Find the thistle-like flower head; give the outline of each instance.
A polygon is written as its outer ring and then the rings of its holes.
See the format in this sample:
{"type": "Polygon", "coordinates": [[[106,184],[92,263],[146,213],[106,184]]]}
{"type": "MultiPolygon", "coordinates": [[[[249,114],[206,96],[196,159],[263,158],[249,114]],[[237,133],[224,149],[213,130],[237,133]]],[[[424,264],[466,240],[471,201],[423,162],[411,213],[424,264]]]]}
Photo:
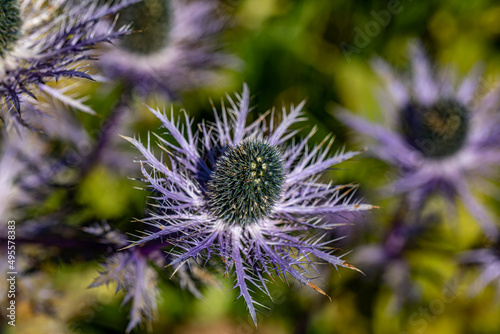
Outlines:
{"type": "Polygon", "coordinates": [[[111,27],[104,28],[103,18],[116,12],[130,4],[139,0],[118,0],[110,4],[88,0],[79,1],[65,0],[46,1],[42,0],[2,0],[0,11],[0,115],[5,124],[11,119],[24,125],[21,106],[26,98],[36,98],[39,94],[54,97],[67,104],[87,112],[92,112],[92,110],[53,87],[47,86],[46,82],[63,77],[90,78],[85,69],[84,61],[94,57],[88,50],[93,48],[97,43],[114,39],[127,33],[126,26],[115,30],[111,27]]]}
{"type": "Polygon", "coordinates": [[[481,225],[485,233],[493,239],[498,233],[497,228],[486,211],[475,198],[469,185],[481,177],[493,175],[500,162],[500,115],[498,111],[498,87],[480,98],[478,94],[480,79],[477,69],[473,69],[470,75],[458,85],[447,80],[447,73],[433,70],[419,44],[413,44],[410,49],[412,75],[409,79],[404,76],[398,77],[388,64],[379,59],[374,62],[374,68],[387,84],[389,96],[381,95],[381,105],[390,127],[372,124],[345,111],[339,115],[348,126],[375,139],[377,143],[373,151],[379,158],[399,168],[399,176],[391,186],[396,194],[406,193],[412,205],[419,210],[432,193],[439,192],[453,203],[458,196],[481,225]]]}
{"type": "Polygon", "coordinates": [[[220,2],[213,0],[196,0],[192,1],[176,0],[145,0],[122,11],[120,21],[125,23],[133,22],[132,28],[135,32],[123,39],[119,45],[108,50],[101,57],[101,67],[108,77],[119,79],[125,82],[137,92],[144,95],[157,91],[169,98],[176,98],[180,91],[199,86],[213,78],[213,70],[231,63],[231,58],[221,51],[220,35],[224,30],[227,19],[220,7],[220,2]]]}
{"type": "Polygon", "coordinates": [[[254,296],[250,293],[250,284],[269,295],[266,277],[275,273],[283,278],[289,276],[323,293],[311,280],[317,273],[314,263],[318,259],[334,265],[355,268],[334,254],[328,243],[312,232],[330,229],[339,225],[327,216],[348,212],[367,210],[373,206],[352,201],[353,186],[339,186],[320,183],[320,175],[331,166],[354,156],[359,153],[339,151],[332,156],[328,154],[333,142],[328,137],[320,144],[311,149],[307,142],[315,132],[314,128],[306,138],[298,141],[291,140],[298,132],[289,130],[292,124],[301,120],[303,104],[291,108],[290,112],[283,111],[281,123],[277,123],[274,111],[268,124],[265,120],[265,114],[247,126],[250,99],[248,87],[244,86],[243,94],[237,96],[237,102],[228,96],[231,107],[219,113],[214,109],[215,122],[202,122],[194,134],[191,128],[192,122],[185,116],[186,126],[157,111],[151,110],[162,122],[170,139],[158,138],[160,145],[168,154],[168,162],[158,158],[152,153],[150,143],[145,146],[135,139],[126,138],[142,152],[141,168],[147,182],[157,195],[152,215],[143,221],[155,228],[130,245],[134,246],[159,238],[167,240],[173,245],[171,265],[181,265],[190,259],[221,257],[228,273],[234,269],[235,283],[246,303],[253,320],[257,322],[254,296]]]}

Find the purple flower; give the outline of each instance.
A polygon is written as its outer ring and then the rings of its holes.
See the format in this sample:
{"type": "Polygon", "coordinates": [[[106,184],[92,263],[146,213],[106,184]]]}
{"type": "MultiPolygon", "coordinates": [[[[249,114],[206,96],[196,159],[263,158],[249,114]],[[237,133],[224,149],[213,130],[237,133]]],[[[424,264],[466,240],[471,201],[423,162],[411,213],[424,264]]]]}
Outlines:
{"type": "Polygon", "coordinates": [[[173,258],[169,265],[182,265],[191,258],[197,259],[219,257],[223,260],[227,274],[234,269],[235,277],[234,287],[239,289],[254,322],[257,322],[255,305],[261,305],[255,301],[251,289],[253,285],[268,296],[267,276],[277,275],[284,279],[289,276],[321,293],[326,294],[312,282],[312,277],[320,276],[315,266],[316,261],[321,260],[330,264],[356,269],[334,254],[329,241],[322,239],[326,231],[338,225],[325,218],[335,214],[372,209],[371,205],[363,204],[352,200],[353,186],[320,183],[320,175],[331,166],[351,158],[359,153],[339,151],[333,156],[329,154],[333,140],[328,135],[319,145],[309,148],[308,141],[315,132],[314,128],[303,140],[292,140],[299,130],[289,130],[294,123],[304,120],[302,110],[304,103],[292,107],[288,113],[283,110],[281,123],[276,121],[274,110],[247,124],[247,119],[251,110],[249,90],[245,84],[242,95],[236,95],[237,101],[228,96],[230,108],[223,107],[221,114],[214,109],[215,122],[201,122],[194,133],[191,127],[193,123],[185,113],[185,124],[154,110],[150,109],[162,122],[169,136],[168,140],[158,136],[159,145],[165,152],[167,159],[157,158],[152,152],[149,138],[146,146],[136,139],[126,138],[142,153],[141,168],[148,185],[156,194],[151,216],[142,221],[155,229],[147,232],[129,246],[143,244],[159,238],[169,241],[174,247],[170,253],[173,258]],[[269,124],[264,121],[270,113],[269,124]],[[314,230],[324,231],[317,235],[314,230]]]}
{"type": "Polygon", "coordinates": [[[102,55],[100,64],[103,72],[109,77],[122,80],[140,94],[146,95],[154,91],[159,91],[169,98],[175,98],[178,92],[204,84],[214,78],[213,70],[219,67],[227,66],[234,60],[220,51],[220,36],[224,29],[227,18],[219,8],[220,2],[213,0],[196,0],[192,1],[174,0],[146,0],[122,11],[120,15],[124,23],[133,22],[132,28],[136,32],[123,39],[119,45],[109,49],[102,55]]]}
{"type": "Polygon", "coordinates": [[[478,221],[487,235],[492,238],[498,235],[497,228],[485,209],[476,199],[471,189],[470,185],[487,176],[493,175],[500,162],[500,115],[496,106],[500,95],[497,89],[488,93],[482,98],[476,98],[480,79],[477,70],[473,70],[458,86],[446,79],[446,73],[433,70],[420,46],[413,44],[410,50],[412,74],[410,78],[402,76],[398,77],[386,62],[378,59],[374,62],[374,69],[382,78],[386,84],[391,100],[386,95],[382,95],[382,110],[389,126],[375,125],[348,112],[341,113],[340,118],[350,127],[373,138],[376,142],[373,152],[381,159],[399,169],[399,175],[392,185],[394,194],[406,194],[414,210],[419,211],[432,193],[440,193],[453,204],[458,196],[470,212],[478,221]]]}
{"type": "Polygon", "coordinates": [[[157,300],[159,292],[157,284],[158,275],[154,268],[148,264],[148,257],[143,254],[139,251],[129,251],[125,252],[119,252],[108,258],[104,265],[104,269],[89,287],[95,287],[106,284],[116,283],[116,292],[121,291],[125,292],[123,304],[131,302],[130,320],[126,330],[128,334],[132,329],[145,320],[149,324],[157,315],[157,300]]]}
{"type": "Polygon", "coordinates": [[[55,88],[45,83],[62,78],[92,78],[86,73],[84,61],[92,59],[95,55],[89,52],[97,43],[114,39],[127,33],[127,27],[122,27],[115,31],[113,26],[107,26],[102,19],[139,0],[118,0],[111,4],[89,0],[78,1],[62,0],[49,1],[39,0],[3,0],[0,12],[0,115],[6,125],[12,122],[25,124],[22,115],[24,111],[21,107],[27,97],[35,98],[39,95],[52,97],[83,111],[93,113],[91,109],[55,88]]]}
{"type": "Polygon", "coordinates": [[[473,295],[477,295],[489,285],[493,285],[496,290],[497,298],[500,297],[500,255],[498,249],[493,249],[483,248],[485,249],[480,249],[469,251],[461,255],[461,260],[462,264],[477,266],[479,274],[476,280],[471,284],[469,292],[473,295]]]}

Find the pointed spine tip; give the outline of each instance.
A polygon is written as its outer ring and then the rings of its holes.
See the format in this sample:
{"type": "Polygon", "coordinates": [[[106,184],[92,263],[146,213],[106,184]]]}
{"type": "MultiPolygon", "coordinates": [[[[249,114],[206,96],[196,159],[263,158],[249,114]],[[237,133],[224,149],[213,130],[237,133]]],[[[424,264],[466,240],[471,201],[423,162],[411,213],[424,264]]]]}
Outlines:
{"type": "Polygon", "coordinates": [[[354,270],[360,273],[365,276],[367,275],[364,272],[350,264],[346,262],[343,262],[342,265],[343,266],[350,269],[354,270]]]}

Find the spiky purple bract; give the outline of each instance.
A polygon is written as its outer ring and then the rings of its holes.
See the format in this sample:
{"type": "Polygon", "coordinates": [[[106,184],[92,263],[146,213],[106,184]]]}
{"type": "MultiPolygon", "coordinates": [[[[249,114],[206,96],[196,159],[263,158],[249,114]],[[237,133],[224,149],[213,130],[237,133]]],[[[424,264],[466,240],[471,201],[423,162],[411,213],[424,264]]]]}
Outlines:
{"type": "MultiPolygon", "coordinates": [[[[159,238],[167,240],[173,245],[171,265],[181,265],[191,258],[210,258],[216,255],[223,259],[226,272],[234,271],[236,277],[234,287],[239,289],[254,322],[257,322],[255,305],[260,305],[253,299],[250,284],[269,296],[265,275],[275,274],[285,279],[287,275],[323,293],[311,280],[313,275],[318,274],[314,264],[315,258],[329,263],[336,267],[341,266],[356,269],[334,254],[329,241],[322,241],[322,236],[309,234],[315,230],[325,231],[339,225],[322,218],[344,212],[368,210],[373,206],[352,201],[353,186],[337,186],[319,183],[320,175],[331,166],[351,158],[359,153],[340,151],[330,157],[329,152],[333,141],[327,137],[321,144],[308,148],[308,141],[314,133],[315,128],[301,141],[290,140],[298,133],[289,129],[291,125],[304,119],[302,111],[304,103],[292,107],[288,113],[283,110],[281,123],[276,123],[274,110],[267,125],[264,115],[247,126],[247,119],[251,110],[249,89],[245,84],[242,95],[236,95],[237,102],[227,95],[231,108],[223,107],[220,113],[214,108],[215,122],[202,122],[195,133],[191,129],[193,121],[185,114],[185,126],[174,120],[173,114],[169,117],[155,110],[151,110],[162,122],[166,132],[176,144],[157,135],[160,145],[168,155],[168,159],[164,161],[153,154],[149,140],[146,147],[137,139],[127,138],[142,154],[141,169],[150,188],[157,194],[154,213],[143,221],[156,230],[147,232],[129,247],[143,244],[159,238]],[[222,207],[229,208],[241,201],[263,202],[265,194],[260,189],[247,187],[244,191],[255,191],[251,194],[227,196],[228,203],[220,206],[218,211],[213,209],[214,195],[211,189],[225,185],[215,181],[220,175],[217,169],[226,164],[225,159],[234,159],[235,150],[245,150],[247,155],[251,150],[244,146],[253,146],[260,153],[248,159],[242,159],[233,166],[242,172],[258,161],[259,154],[267,151],[265,159],[280,164],[283,175],[273,186],[279,188],[279,194],[268,210],[262,210],[260,215],[251,215],[247,209],[239,211],[239,215],[222,211],[222,207]]],[[[230,194],[231,189],[226,189],[225,194],[230,194]]],[[[244,189],[239,183],[236,188],[244,189]]]]}
{"type": "Polygon", "coordinates": [[[125,292],[123,304],[131,302],[130,319],[126,332],[128,333],[139,324],[144,321],[149,325],[157,315],[157,300],[159,292],[157,281],[158,276],[154,268],[148,264],[148,257],[138,251],[133,250],[125,252],[117,253],[108,258],[105,264],[103,264],[104,269],[89,287],[95,287],[112,283],[116,283],[116,292],[121,291],[125,292]]]}
{"type": "MultiPolygon", "coordinates": [[[[117,253],[113,251],[128,244],[124,234],[111,228],[107,223],[103,223],[84,228],[84,231],[97,237],[100,244],[105,245],[113,249],[110,255],[102,265],[103,269],[98,276],[89,287],[93,288],[104,285],[116,284],[116,292],[122,291],[125,295],[122,304],[130,303],[129,322],[126,329],[127,334],[138,326],[144,323],[151,332],[152,322],[157,315],[159,291],[157,271],[165,267],[166,260],[161,251],[162,243],[151,243],[144,247],[133,248],[117,253]]],[[[198,298],[203,298],[193,279],[200,275],[206,275],[206,273],[197,273],[189,271],[187,265],[177,269],[177,277],[180,285],[198,298]]]]}
{"type": "Polygon", "coordinates": [[[20,20],[16,21],[14,13],[10,13],[8,22],[0,21],[0,45],[2,49],[0,53],[0,116],[6,124],[11,120],[24,125],[22,104],[26,98],[35,98],[40,95],[49,95],[83,111],[94,112],[76,100],[66,96],[55,88],[45,84],[50,81],[56,81],[60,78],[82,78],[91,79],[85,68],[85,61],[93,59],[96,55],[89,52],[97,43],[106,42],[126,34],[129,30],[125,26],[115,30],[114,25],[108,26],[104,22],[104,18],[140,0],[118,0],[111,2],[88,0],[79,1],[65,0],[46,1],[42,0],[5,1],[12,6],[10,12],[17,10],[20,20]]]}
{"type": "Polygon", "coordinates": [[[388,64],[378,58],[372,66],[387,85],[389,95],[381,96],[382,109],[392,129],[373,124],[346,111],[340,112],[339,117],[350,127],[373,138],[377,143],[371,150],[381,159],[398,168],[399,175],[390,187],[393,194],[406,194],[412,208],[419,212],[433,193],[440,193],[453,204],[458,197],[479,223],[488,237],[494,239],[498,234],[498,228],[487,211],[477,200],[473,194],[470,185],[485,177],[494,175],[500,163],[500,117],[497,106],[500,96],[499,87],[496,87],[480,98],[479,92],[481,79],[476,68],[455,88],[455,83],[446,79],[446,73],[433,70],[421,46],[417,43],[410,46],[412,74],[411,80],[397,76],[388,64]]]}

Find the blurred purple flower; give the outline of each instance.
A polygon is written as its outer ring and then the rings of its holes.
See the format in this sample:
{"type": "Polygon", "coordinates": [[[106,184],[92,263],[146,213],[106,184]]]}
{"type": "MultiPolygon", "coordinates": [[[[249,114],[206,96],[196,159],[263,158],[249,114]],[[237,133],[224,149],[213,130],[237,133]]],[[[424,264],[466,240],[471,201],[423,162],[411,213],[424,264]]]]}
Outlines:
{"type": "Polygon", "coordinates": [[[146,95],[154,91],[159,91],[169,98],[176,98],[178,92],[205,84],[214,78],[214,69],[230,65],[235,60],[221,51],[220,36],[226,26],[227,16],[221,11],[220,4],[217,0],[194,0],[190,1],[176,0],[146,0],[124,10],[120,14],[122,19],[126,22],[133,22],[132,28],[136,32],[128,36],[120,42],[119,46],[108,49],[102,54],[100,64],[103,72],[109,77],[122,80],[140,94],[146,95]]]}
{"type": "MultiPolygon", "coordinates": [[[[89,287],[94,287],[105,284],[116,283],[116,292],[121,291],[125,292],[123,304],[131,302],[130,320],[126,330],[128,334],[132,329],[145,320],[148,325],[157,315],[157,299],[159,294],[159,290],[157,284],[158,275],[154,268],[148,264],[148,256],[141,253],[139,248],[136,250],[116,253],[107,259],[106,263],[103,265],[104,269],[89,287]]],[[[164,259],[160,252],[156,251],[159,258],[164,259]]]]}
{"type": "Polygon", "coordinates": [[[410,46],[412,73],[411,78],[397,76],[392,68],[382,60],[378,59],[373,63],[374,70],[380,75],[386,84],[392,103],[383,94],[381,105],[390,125],[386,127],[373,124],[346,111],[340,113],[339,117],[354,130],[372,137],[377,143],[373,151],[379,158],[399,169],[399,176],[391,186],[394,194],[407,194],[413,210],[419,211],[432,193],[440,193],[453,204],[458,196],[470,212],[481,225],[486,235],[494,239],[498,234],[497,227],[490,217],[487,211],[475,198],[470,186],[488,176],[494,176],[500,162],[500,114],[498,108],[499,92],[497,88],[478,100],[477,94],[480,77],[475,69],[457,86],[446,78],[446,72],[433,71],[419,43],[410,46]]]}
{"type": "Polygon", "coordinates": [[[354,185],[320,184],[320,175],[331,166],[351,158],[360,152],[341,152],[328,156],[333,140],[328,136],[312,149],[308,147],[308,141],[315,132],[314,128],[302,141],[291,140],[300,131],[288,129],[295,123],[304,120],[302,110],[304,103],[292,108],[288,114],[283,110],[281,124],[276,121],[274,111],[268,112],[247,126],[247,119],[251,110],[249,89],[245,84],[242,95],[236,95],[237,101],[228,96],[230,107],[219,113],[214,109],[215,123],[202,121],[194,134],[191,127],[193,123],[185,113],[185,125],[157,111],[150,109],[162,122],[168,134],[177,144],[157,136],[161,148],[167,153],[168,159],[157,158],[151,150],[149,139],[146,146],[136,139],[126,138],[142,153],[141,168],[146,181],[156,194],[152,217],[142,220],[156,231],[147,231],[128,247],[139,245],[160,238],[169,241],[175,248],[169,253],[173,258],[169,265],[182,265],[191,258],[209,260],[214,255],[222,258],[227,274],[234,268],[235,284],[246,303],[253,321],[257,322],[255,305],[261,305],[254,300],[250,284],[270,296],[266,283],[273,272],[285,280],[287,275],[325,295],[311,280],[320,275],[315,267],[316,259],[338,266],[356,269],[338,256],[333,255],[334,249],[329,246],[332,241],[322,240],[326,231],[338,225],[322,218],[347,212],[367,210],[373,206],[353,201],[354,185]],[[311,234],[315,230],[322,230],[324,235],[311,234]],[[268,125],[264,120],[269,113],[271,117],[268,125]]]}
{"type": "Polygon", "coordinates": [[[42,0],[6,0],[2,2],[0,25],[0,116],[7,125],[13,122],[26,125],[22,116],[25,111],[21,106],[27,97],[34,98],[39,95],[51,96],[71,106],[86,112],[93,113],[90,108],[82,104],[80,100],[71,97],[45,83],[62,78],[90,78],[85,69],[85,60],[91,60],[96,56],[89,52],[97,43],[111,40],[126,34],[129,30],[124,26],[115,31],[113,26],[106,25],[102,19],[139,0],[116,0],[111,5],[101,1],[85,0],[81,1],[65,0],[46,1],[42,0]]]}

